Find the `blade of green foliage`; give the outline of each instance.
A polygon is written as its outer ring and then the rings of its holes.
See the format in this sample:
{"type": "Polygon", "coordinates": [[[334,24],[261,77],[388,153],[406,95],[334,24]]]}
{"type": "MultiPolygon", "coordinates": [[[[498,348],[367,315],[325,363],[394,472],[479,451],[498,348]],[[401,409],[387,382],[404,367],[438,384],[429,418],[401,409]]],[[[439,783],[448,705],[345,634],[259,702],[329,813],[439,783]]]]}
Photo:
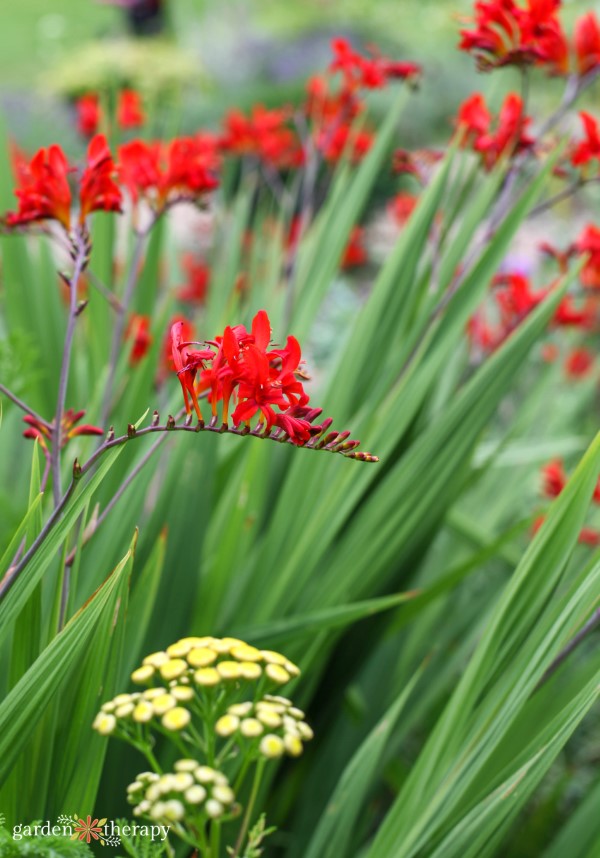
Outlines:
{"type": "Polygon", "coordinates": [[[402,692],[352,757],[340,778],[335,790],[323,812],[320,822],[310,841],[304,858],[342,858],[349,853],[349,846],[358,815],[377,774],[381,766],[381,762],[391,735],[411,696],[414,688],[421,677],[422,667],[413,677],[402,692]]]}
{"type": "Polygon", "coordinates": [[[129,552],[104,584],[54,639],[0,705],[0,784],[4,783],[15,761],[26,744],[48,705],[56,695],[60,693],[85,654],[103,616],[113,617],[117,600],[120,596],[123,579],[128,574],[129,552]]]}

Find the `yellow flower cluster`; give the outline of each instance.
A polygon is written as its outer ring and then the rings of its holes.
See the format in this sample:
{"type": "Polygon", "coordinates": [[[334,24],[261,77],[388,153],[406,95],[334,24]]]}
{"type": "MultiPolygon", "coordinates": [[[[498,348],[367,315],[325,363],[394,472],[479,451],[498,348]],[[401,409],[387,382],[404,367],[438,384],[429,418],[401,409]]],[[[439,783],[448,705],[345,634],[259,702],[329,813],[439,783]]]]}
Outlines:
{"type": "Polygon", "coordinates": [[[113,700],[103,704],[92,725],[101,735],[109,735],[115,732],[118,727],[126,727],[127,722],[146,723],[155,718],[159,718],[163,727],[169,730],[178,731],[183,729],[190,723],[191,713],[179,703],[193,699],[194,692],[190,685],[173,683],[169,688],[161,687],[150,688],[143,692],[136,692],[129,694],[119,694],[113,700]]]}
{"type": "Polygon", "coordinates": [[[144,658],[142,665],[132,673],[132,681],[138,684],[147,684],[158,679],[164,681],[181,683],[188,680],[201,687],[212,687],[220,684],[246,680],[254,681],[264,677],[277,685],[283,685],[300,674],[299,668],[280,653],[256,648],[236,638],[217,638],[206,636],[184,638],[168,647],[166,651],[159,651],[144,658]]]}
{"type": "Polygon", "coordinates": [[[289,699],[279,696],[266,695],[263,699],[255,703],[249,702],[237,703],[228,707],[226,714],[219,718],[215,725],[215,732],[222,737],[229,737],[235,734],[249,740],[259,740],[258,747],[259,753],[268,758],[281,757],[284,753],[296,757],[303,752],[303,742],[313,739],[313,731],[305,721],[304,713],[293,705],[289,699]]]}
{"type": "Polygon", "coordinates": [[[150,772],[141,773],[127,789],[128,801],[134,805],[133,812],[134,816],[144,816],[160,822],[176,823],[190,817],[196,817],[201,813],[212,819],[231,818],[239,813],[239,807],[235,802],[235,795],[225,774],[191,759],[181,759],[174,764],[174,772],[161,775],[150,772]]]}

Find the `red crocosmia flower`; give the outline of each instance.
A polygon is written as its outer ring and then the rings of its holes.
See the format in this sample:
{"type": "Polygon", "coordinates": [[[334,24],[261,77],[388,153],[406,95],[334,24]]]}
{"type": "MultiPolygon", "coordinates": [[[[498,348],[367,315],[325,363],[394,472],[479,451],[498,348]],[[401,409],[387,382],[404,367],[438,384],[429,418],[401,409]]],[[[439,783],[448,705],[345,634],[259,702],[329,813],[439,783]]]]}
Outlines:
{"type": "Polygon", "coordinates": [[[592,224],[588,224],[576,241],[573,246],[573,251],[582,254],[589,254],[589,258],[580,273],[580,278],[583,285],[588,288],[596,289],[600,288],[600,229],[592,224]]]}
{"type": "Polygon", "coordinates": [[[101,113],[98,95],[94,93],[88,93],[79,98],[75,103],[77,123],[77,129],[80,134],[85,137],[90,137],[97,133],[101,118],[101,113]]]}
{"type": "Polygon", "coordinates": [[[550,74],[564,74],[568,69],[568,46],[558,16],[561,0],[528,0],[523,7],[513,0],[480,0],[475,4],[474,29],[461,31],[460,49],[473,54],[480,69],[485,71],[493,68],[510,64],[520,66],[536,64],[546,66],[550,74]]]}
{"type": "Polygon", "coordinates": [[[352,230],[350,236],[340,263],[342,269],[347,269],[363,265],[368,261],[368,256],[366,248],[364,244],[364,229],[359,226],[355,226],[352,230]]]}
{"type": "Polygon", "coordinates": [[[168,207],[182,201],[196,201],[219,186],[215,171],[218,165],[215,147],[207,136],[177,138],[166,145],[135,140],[122,145],[119,149],[119,176],[135,204],[142,196],[158,215],[168,207]]]}
{"type": "Polygon", "coordinates": [[[119,93],[117,108],[117,123],[121,129],[130,129],[139,127],[144,124],[146,119],[142,103],[141,97],[137,91],[126,89],[119,93]]]}
{"type": "Polygon", "coordinates": [[[484,354],[495,350],[502,341],[504,337],[503,331],[493,328],[485,318],[482,311],[477,311],[467,323],[467,335],[473,347],[484,354]]]}
{"type": "Polygon", "coordinates": [[[455,125],[459,131],[465,135],[463,139],[463,145],[474,145],[483,135],[487,134],[491,124],[492,117],[486,105],[484,97],[481,93],[474,93],[463,102],[459,108],[455,121],[455,125]]]}
{"type": "Polygon", "coordinates": [[[177,293],[178,299],[183,302],[200,305],[204,304],[208,289],[210,277],[210,269],[204,261],[198,260],[191,254],[185,254],[182,259],[182,266],[186,274],[187,280],[186,285],[180,288],[177,293]]]}
{"type": "Polygon", "coordinates": [[[194,384],[198,369],[204,368],[205,362],[214,358],[214,354],[211,349],[199,350],[190,348],[193,344],[185,338],[189,330],[183,319],[174,323],[171,328],[171,352],[173,363],[179,379],[183,392],[186,411],[189,415],[191,411],[190,399],[199,420],[203,420],[194,384]]]}
{"type": "MultiPolygon", "coordinates": [[[[76,411],[69,409],[63,413],[61,424],[61,448],[65,446],[72,438],[83,435],[103,435],[103,429],[89,424],[75,426],[85,416],[85,411],[76,411]]],[[[52,440],[52,425],[48,426],[40,423],[31,415],[27,415],[22,419],[29,426],[23,433],[24,437],[38,440],[45,457],[49,458],[49,446],[52,440]]]]}
{"type": "Polygon", "coordinates": [[[406,224],[418,202],[418,197],[404,192],[401,192],[394,196],[387,205],[387,210],[390,215],[398,226],[402,227],[406,224]]]}
{"type": "Polygon", "coordinates": [[[103,135],[96,135],[90,142],[87,155],[88,165],[81,176],[80,189],[80,222],[82,223],[89,214],[99,210],[121,212],[121,191],[115,181],[116,167],[111,155],[106,139],[103,135]]]}
{"type": "Polygon", "coordinates": [[[353,163],[361,161],[371,147],[374,139],[373,134],[364,128],[359,130],[346,123],[343,123],[326,127],[316,136],[316,145],[326,160],[330,162],[336,162],[345,156],[353,163]]]}
{"type": "Polygon", "coordinates": [[[533,292],[528,278],[520,273],[508,273],[495,276],[493,284],[497,288],[495,295],[501,314],[503,323],[508,327],[512,327],[520,321],[527,315],[544,299],[547,294],[545,290],[533,292]]]}
{"type": "Polygon", "coordinates": [[[581,112],[579,114],[583,124],[585,133],[585,139],[578,143],[571,157],[571,163],[576,167],[582,166],[594,159],[600,162],[600,129],[597,120],[587,112],[581,112]]]}
{"type": "Polygon", "coordinates": [[[421,74],[421,67],[414,63],[393,61],[387,58],[376,55],[365,57],[355,51],[347,40],[343,38],[335,38],[331,44],[334,58],[330,66],[330,71],[343,73],[345,87],[351,90],[358,88],[374,89],[383,87],[387,84],[389,79],[413,79],[421,74]]]}
{"type": "Polygon", "coordinates": [[[543,484],[543,492],[546,497],[552,498],[556,497],[561,493],[565,486],[567,481],[567,476],[565,472],[563,463],[561,459],[554,459],[542,468],[543,484]]]}
{"type": "Polygon", "coordinates": [[[43,220],[57,220],[68,231],[70,227],[71,191],[68,180],[69,165],[61,148],[55,144],[46,149],[39,150],[29,164],[20,162],[18,180],[20,186],[14,191],[19,201],[19,211],[15,213],[7,213],[6,224],[11,227],[21,226],[43,220]]]}
{"type": "Polygon", "coordinates": [[[526,129],[532,120],[523,113],[523,101],[517,93],[509,93],[504,101],[499,114],[495,132],[489,132],[482,135],[478,138],[474,145],[475,150],[482,153],[485,169],[491,169],[503,154],[507,153],[513,154],[533,146],[535,140],[526,134],[526,129]]]}
{"type": "Polygon", "coordinates": [[[291,117],[291,111],[287,108],[270,110],[261,105],[257,105],[252,108],[251,114],[247,118],[240,110],[232,110],[226,115],[224,123],[224,132],[220,140],[221,147],[224,151],[237,156],[252,156],[276,168],[285,169],[301,165],[304,159],[303,150],[297,135],[287,124],[291,117]]]}
{"type": "Polygon", "coordinates": [[[565,363],[565,371],[568,376],[572,378],[580,378],[589,374],[593,367],[595,358],[594,354],[587,349],[583,348],[577,348],[570,353],[565,363]]]}
{"type": "Polygon", "coordinates": [[[600,23],[593,12],[589,12],[577,20],[574,31],[574,42],[577,66],[578,71],[580,75],[584,75],[596,68],[600,65],[600,23]]]}
{"type": "Polygon", "coordinates": [[[125,334],[125,338],[129,340],[133,340],[132,348],[130,353],[129,362],[132,366],[138,364],[147,354],[152,344],[153,340],[150,330],[151,320],[148,315],[132,314],[129,320],[125,334]]]}
{"type": "Polygon", "coordinates": [[[580,306],[576,305],[572,296],[568,295],[563,298],[558,307],[554,317],[553,322],[556,326],[567,327],[579,327],[585,329],[591,329],[595,327],[597,316],[597,311],[596,302],[592,300],[587,300],[580,306]]]}

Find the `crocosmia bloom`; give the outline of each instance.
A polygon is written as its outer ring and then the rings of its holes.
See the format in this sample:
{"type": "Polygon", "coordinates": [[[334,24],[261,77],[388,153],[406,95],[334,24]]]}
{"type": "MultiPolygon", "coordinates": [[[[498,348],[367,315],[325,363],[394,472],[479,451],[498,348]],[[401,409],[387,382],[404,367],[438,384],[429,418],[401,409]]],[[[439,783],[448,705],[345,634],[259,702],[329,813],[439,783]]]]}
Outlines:
{"type": "Polygon", "coordinates": [[[119,94],[117,108],[117,123],[121,129],[130,129],[142,126],[145,122],[145,116],[142,101],[139,93],[134,90],[124,89],[119,94]]]}
{"type": "MultiPolygon", "coordinates": [[[[85,415],[85,410],[76,411],[69,409],[63,413],[61,424],[61,448],[65,446],[72,438],[84,435],[103,435],[103,430],[99,427],[88,424],[77,425],[85,415]]],[[[49,446],[52,442],[53,430],[52,424],[42,424],[34,417],[28,414],[22,419],[29,426],[23,433],[24,437],[37,440],[45,456],[49,458],[49,446]]]]}
{"type": "Polygon", "coordinates": [[[98,95],[94,93],[89,93],[80,97],[75,103],[77,125],[77,129],[80,134],[85,137],[91,137],[97,132],[100,122],[101,114],[98,95]]]}
{"type": "MultiPolygon", "coordinates": [[[[20,162],[18,174],[19,186],[15,192],[19,202],[19,212],[6,214],[6,224],[10,227],[22,226],[35,222],[47,220],[57,220],[68,232],[71,228],[71,209],[73,200],[68,175],[76,172],[76,167],[70,167],[60,146],[54,145],[46,149],[40,149],[29,164],[20,162]]],[[[87,165],[81,174],[79,185],[79,225],[83,225],[86,217],[95,210],[120,211],[121,197],[120,189],[114,181],[115,167],[105,137],[97,134],[89,143],[87,155],[87,165]]]]}

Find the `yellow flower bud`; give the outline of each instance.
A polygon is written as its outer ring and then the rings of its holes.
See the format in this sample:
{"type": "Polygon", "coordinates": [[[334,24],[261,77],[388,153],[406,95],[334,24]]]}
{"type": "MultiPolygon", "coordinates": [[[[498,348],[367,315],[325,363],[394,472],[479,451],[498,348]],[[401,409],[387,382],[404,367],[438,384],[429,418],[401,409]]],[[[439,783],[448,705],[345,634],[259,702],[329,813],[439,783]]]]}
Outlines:
{"type": "Polygon", "coordinates": [[[258,662],[263,660],[263,656],[259,649],[246,644],[232,647],[230,652],[231,656],[239,661],[258,662]]]}
{"type": "Polygon", "coordinates": [[[221,677],[218,671],[214,668],[210,667],[202,668],[195,671],[194,676],[194,680],[198,685],[205,686],[213,686],[219,684],[221,680],[221,677]]]}
{"type": "Polygon", "coordinates": [[[194,770],[194,775],[197,781],[201,783],[212,783],[215,779],[216,774],[215,770],[207,766],[199,766],[194,770]]]}
{"type": "Polygon", "coordinates": [[[182,707],[176,707],[165,713],[161,722],[166,729],[176,731],[184,729],[190,722],[191,718],[190,712],[182,707]]]}
{"type": "Polygon", "coordinates": [[[150,721],[154,715],[154,708],[151,702],[146,700],[141,700],[135,707],[133,714],[133,720],[139,723],[144,723],[150,721]]]}
{"type": "Polygon", "coordinates": [[[248,661],[243,661],[239,663],[239,667],[242,677],[249,680],[259,679],[262,674],[262,669],[259,664],[248,661]]]}
{"type": "Polygon", "coordinates": [[[290,661],[286,660],[283,666],[284,666],[285,670],[291,675],[289,676],[295,677],[299,676],[301,672],[299,667],[290,661]]]}
{"type": "Polygon", "coordinates": [[[171,695],[178,701],[188,701],[194,698],[194,693],[193,689],[188,686],[178,685],[173,685],[169,690],[171,695]]]}
{"type": "Polygon", "coordinates": [[[261,735],[264,731],[263,725],[255,718],[246,718],[241,721],[240,728],[240,733],[247,738],[253,738],[261,735]]]}
{"type": "Polygon", "coordinates": [[[261,650],[261,654],[264,660],[268,663],[274,664],[278,664],[283,666],[287,660],[285,656],[280,653],[274,651],[266,650],[261,650]]]}
{"type": "Polygon", "coordinates": [[[259,749],[261,754],[268,758],[276,758],[282,756],[285,750],[285,746],[283,741],[279,736],[272,734],[266,734],[260,742],[259,749]]]}
{"type": "Polygon", "coordinates": [[[150,665],[156,667],[160,667],[164,663],[169,660],[168,655],[163,651],[158,651],[160,652],[153,653],[149,655],[143,659],[143,665],[150,665]]]}
{"type": "Polygon", "coordinates": [[[131,675],[131,679],[134,683],[139,684],[143,684],[149,681],[153,676],[155,672],[154,666],[148,664],[142,666],[134,671],[131,675]]]}
{"type": "Polygon", "coordinates": [[[301,739],[297,736],[288,733],[284,737],[284,743],[286,752],[291,756],[296,757],[301,755],[303,751],[303,747],[301,739]]]}
{"type": "Polygon", "coordinates": [[[131,702],[131,694],[119,694],[112,700],[113,704],[117,707],[131,702]]]}
{"type": "Polygon", "coordinates": [[[96,717],[93,723],[93,728],[102,735],[109,735],[116,729],[117,721],[114,715],[109,713],[100,712],[96,717]]]}
{"type": "Polygon", "coordinates": [[[164,818],[170,821],[178,821],[184,818],[185,814],[185,808],[182,802],[175,799],[173,799],[166,802],[163,814],[163,818],[164,818]]]}
{"type": "Polygon", "coordinates": [[[179,791],[183,791],[194,785],[194,779],[191,773],[187,772],[179,772],[172,777],[173,788],[179,791]]]}
{"type": "Polygon", "coordinates": [[[193,772],[198,764],[196,760],[190,759],[182,759],[175,762],[174,766],[175,772],[193,772]]]}
{"type": "Polygon", "coordinates": [[[290,679],[290,674],[280,665],[271,663],[267,665],[265,671],[266,675],[273,681],[279,684],[286,684],[290,679]]]}
{"type": "Polygon", "coordinates": [[[176,700],[170,693],[164,693],[152,700],[152,704],[155,714],[162,715],[172,709],[176,706],[176,700]]]}
{"type": "Polygon", "coordinates": [[[166,803],[161,801],[155,803],[151,808],[149,812],[150,817],[156,820],[164,819],[165,815],[166,803]]]}
{"type": "Polygon", "coordinates": [[[239,717],[243,717],[248,714],[252,711],[253,705],[251,702],[243,702],[245,703],[233,704],[228,708],[228,712],[239,717]]]}
{"type": "Polygon", "coordinates": [[[189,639],[183,639],[167,647],[166,652],[170,658],[181,658],[186,656],[193,646],[189,639]]]}
{"type": "Polygon", "coordinates": [[[183,659],[171,659],[161,665],[159,669],[163,678],[167,680],[175,679],[185,673],[188,668],[187,662],[183,659]]]}
{"type": "Polygon", "coordinates": [[[121,705],[116,708],[114,713],[117,718],[125,718],[132,714],[135,707],[133,702],[130,701],[121,705]]]}
{"type": "Polygon", "coordinates": [[[166,689],[162,687],[157,687],[148,689],[142,693],[143,699],[148,700],[152,700],[157,698],[166,693],[166,689]]]}
{"type": "Polygon", "coordinates": [[[196,784],[185,791],[184,796],[187,802],[191,804],[199,804],[203,802],[206,797],[207,793],[205,788],[200,785],[196,784]]]}
{"type": "Polygon", "coordinates": [[[205,810],[208,816],[212,818],[217,818],[221,816],[224,812],[224,808],[221,803],[214,799],[209,799],[205,805],[205,810]]]}
{"type": "Polygon", "coordinates": [[[233,680],[241,678],[242,674],[239,663],[232,661],[223,661],[216,665],[216,669],[222,678],[228,680],[233,680]]]}
{"type": "Polygon", "coordinates": [[[214,650],[207,647],[193,648],[187,655],[187,660],[190,666],[197,668],[209,666],[215,662],[218,656],[214,650]]]}
{"type": "Polygon", "coordinates": [[[219,736],[226,737],[230,736],[238,729],[240,722],[238,716],[227,714],[217,720],[215,727],[215,731],[219,736]]]}
{"type": "Polygon", "coordinates": [[[259,710],[257,707],[257,717],[260,722],[266,726],[272,729],[280,727],[283,722],[280,714],[273,710],[261,707],[259,710]]]}
{"type": "Polygon", "coordinates": [[[235,796],[231,787],[224,785],[216,785],[212,790],[212,797],[224,805],[231,804],[234,800],[235,796]]]}

